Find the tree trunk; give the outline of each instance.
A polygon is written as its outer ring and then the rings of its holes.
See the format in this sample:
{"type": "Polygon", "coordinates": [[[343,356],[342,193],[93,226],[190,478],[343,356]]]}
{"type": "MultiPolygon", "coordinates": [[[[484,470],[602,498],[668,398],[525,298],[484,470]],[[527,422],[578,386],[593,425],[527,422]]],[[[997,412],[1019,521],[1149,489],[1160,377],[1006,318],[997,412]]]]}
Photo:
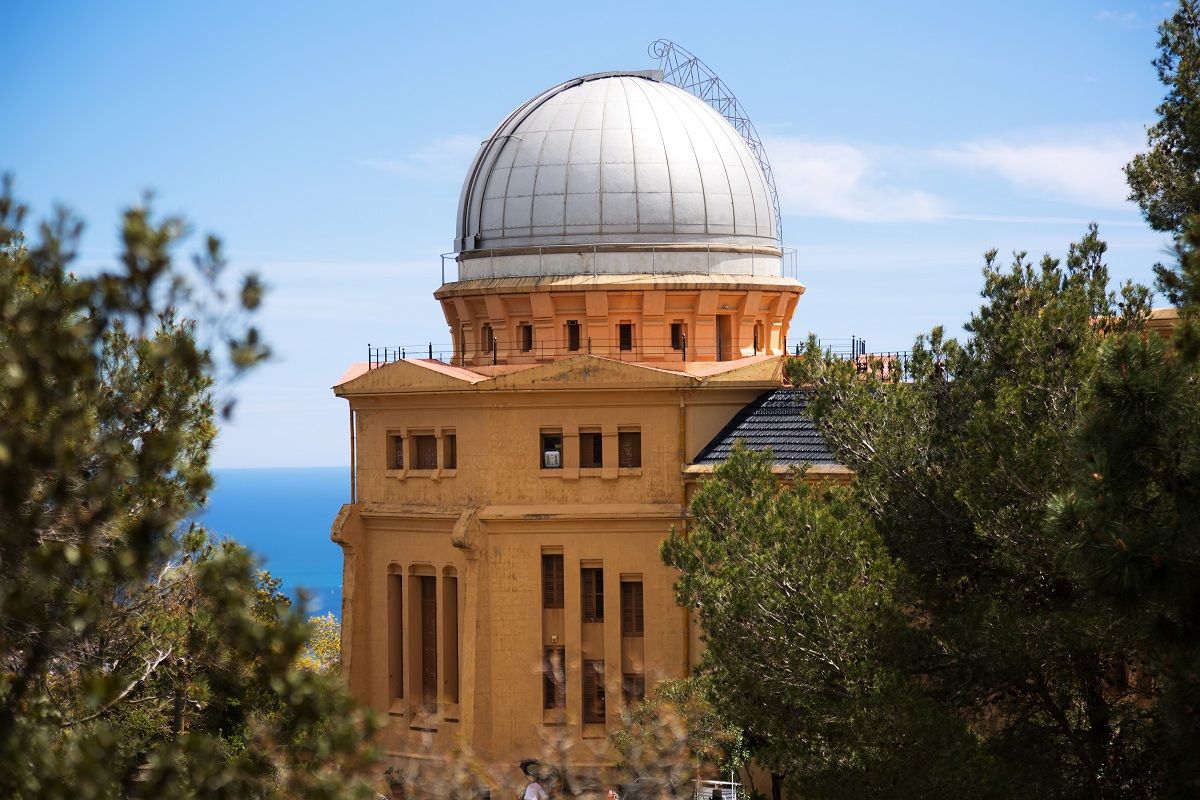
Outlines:
{"type": "Polygon", "coordinates": [[[772,800],[782,800],[782,786],[783,782],[782,775],[772,772],[771,775],[771,786],[772,800]]]}

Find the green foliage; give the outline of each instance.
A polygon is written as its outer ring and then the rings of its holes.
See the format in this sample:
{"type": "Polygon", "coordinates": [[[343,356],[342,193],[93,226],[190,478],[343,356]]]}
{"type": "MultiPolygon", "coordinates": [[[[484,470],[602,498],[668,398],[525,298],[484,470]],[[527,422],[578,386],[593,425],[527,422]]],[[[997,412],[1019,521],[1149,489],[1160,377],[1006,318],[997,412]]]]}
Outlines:
{"type": "Polygon", "coordinates": [[[1130,198],[1139,204],[1152,228],[1182,236],[1190,216],[1200,207],[1200,15],[1193,0],[1181,0],[1175,13],[1160,25],[1159,54],[1153,62],[1160,80],[1167,88],[1167,95],[1157,109],[1159,120],[1147,130],[1149,150],[1134,157],[1125,170],[1131,190],[1130,198]]]}
{"type": "Polygon", "coordinates": [[[621,758],[618,764],[626,783],[640,779],[653,781],[657,784],[683,786],[701,772],[701,764],[725,774],[746,765],[748,757],[741,731],[724,717],[710,702],[711,691],[704,677],[662,681],[645,700],[621,711],[621,726],[610,738],[621,758]]]}
{"type": "Polygon", "coordinates": [[[852,489],[810,484],[799,474],[786,486],[772,472],[770,454],[754,453],[738,445],[730,457],[694,494],[687,531],[675,531],[662,547],[664,561],[681,571],[676,598],[697,612],[705,633],[706,649],[700,669],[715,708],[743,730],[756,760],[773,773],[783,775],[807,797],[851,797],[889,791],[893,796],[922,797],[963,790],[972,765],[984,770],[972,738],[962,725],[927,698],[911,691],[896,655],[912,650],[915,636],[895,595],[904,579],[852,489]]]}
{"type": "Polygon", "coordinates": [[[1065,265],[1047,256],[1036,270],[1020,253],[1009,270],[999,268],[990,252],[984,271],[984,304],[966,326],[971,338],[961,345],[935,330],[915,343],[912,381],[885,380],[878,369],[857,375],[851,365],[823,359],[813,342],[804,361],[791,365],[792,380],[813,386],[812,411],[843,463],[858,471],[858,488],[890,553],[900,560],[909,578],[900,597],[913,623],[927,631],[909,667],[926,693],[948,702],[982,739],[986,752],[1005,773],[1012,796],[1067,797],[1153,797],[1160,754],[1154,749],[1148,694],[1128,679],[1141,654],[1128,626],[1112,616],[1068,562],[1075,539],[1047,530],[1044,521],[1050,500],[1068,485],[1076,459],[1075,438],[1092,397],[1104,338],[1141,330],[1148,312],[1147,291],[1127,285],[1119,298],[1108,292],[1103,245],[1094,227],[1069,251],[1065,265]]]}
{"type": "Polygon", "coordinates": [[[367,791],[361,781],[367,728],[336,679],[297,668],[309,633],[307,624],[277,591],[278,583],[256,571],[248,552],[232,544],[213,545],[199,529],[179,533],[181,522],[199,506],[212,482],[207,462],[216,430],[213,389],[217,372],[236,375],[267,355],[244,315],[259,303],[260,283],[248,277],[230,297],[223,288],[220,242],[209,236],[191,281],[174,266],[172,251],[187,229],[180,218],[157,219],[147,207],[133,208],[123,218],[120,267],[76,277],[70,270],[82,225],[62,210],[29,243],[22,229],[25,211],[12,197],[7,179],[0,194],[0,414],[6,421],[0,429],[0,783],[8,797],[96,798],[132,795],[186,797],[339,797],[367,791]],[[223,360],[196,337],[203,335],[222,346],[223,360]],[[201,321],[183,321],[181,310],[201,321]]]}
{"type": "Polygon", "coordinates": [[[305,653],[300,664],[308,669],[324,672],[337,673],[341,668],[341,625],[331,612],[323,616],[309,617],[310,633],[305,653]]]}

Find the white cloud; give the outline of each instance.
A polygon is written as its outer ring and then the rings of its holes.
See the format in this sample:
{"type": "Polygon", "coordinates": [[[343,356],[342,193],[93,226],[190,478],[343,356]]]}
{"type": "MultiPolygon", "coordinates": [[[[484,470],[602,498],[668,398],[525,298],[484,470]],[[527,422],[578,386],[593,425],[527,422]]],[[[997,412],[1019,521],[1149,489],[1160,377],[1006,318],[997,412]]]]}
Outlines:
{"type": "Polygon", "coordinates": [[[942,218],[946,214],[944,200],[920,189],[891,185],[885,181],[886,170],[882,159],[863,149],[844,143],[813,142],[792,137],[774,137],[764,142],[770,157],[783,211],[786,215],[827,217],[864,222],[925,221],[942,218]]]}
{"type": "Polygon", "coordinates": [[[1124,207],[1129,192],[1122,168],[1140,148],[1140,143],[1132,137],[1110,136],[1092,139],[1085,133],[1067,140],[1017,143],[994,140],[969,143],[934,153],[934,157],[949,165],[988,172],[1022,188],[1044,193],[1092,207],[1111,208],[1124,207]]]}
{"type": "Polygon", "coordinates": [[[1138,25],[1139,19],[1137,13],[1133,11],[1128,11],[1124,12],[1109,10],[1101,10],[1092,17],[1097,22],[1114,24],[1124,27],[1134,27],[1138,25]]]}
{"type": "Polygon", "coordinates": [[[456,134],[435,141],[403,157],[394,159],[365,159],[359,162],[364,166],[401,175],[423,175],[431,173],[444,173],[451,171],[457,176],[464,175],[471,159],[480,147],[481,137],[467,134],[456,134]]]}

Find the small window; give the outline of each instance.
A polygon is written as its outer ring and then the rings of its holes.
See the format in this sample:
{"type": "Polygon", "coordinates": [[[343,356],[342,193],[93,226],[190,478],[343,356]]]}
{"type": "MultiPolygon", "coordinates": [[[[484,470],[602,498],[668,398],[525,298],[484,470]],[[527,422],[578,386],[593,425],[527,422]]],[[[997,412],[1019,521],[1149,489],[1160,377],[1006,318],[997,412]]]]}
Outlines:
{"type": "Polygon", "coordinates": [[[626,637],[644,637],[644,629],[643,585],[641,581],[622,581],[620,585],[621,597],[621,636],[626,637]]]}
{"type": "Polygon", "coordinates": [[[529,324],[519,324],[520,348],[522,352],[528,352],[533,350],[533,327],[529,324]]]}
{"type": "Polygon", "coordinates": [[[680,322],[671,323],[670,330],[671,348],[675,350],[682,350],[684,345],[685,335],[684,328],[684,324],[680,322]]]}
{"type": "Polygon", "coordinates": [[[582,622],[587,623],[599,623],[604,621],[603,568],[583,568],[581,572],[582,602],[582,622]]]}
{"type": "Polygon", "coordinates": [[[581,432],[579,436],[580,448],[579,464],[581,468],[600,468],[603,464],[603,437],[599,431],[593,432],[581,432]]]}
{"type": "Polygon", "coordinates": [[[618,431],[618,466],[624,468],[641,467],[641,450],[640,431],[618,431]]]}
{"type": "Polygon", "coordinates": [[[605,723],[605,715],[604,662],[599,660],[584,660],[583,665],[583,722],[588,723],[605,723]]]}
{"type": "Polygon", "coordinates": [[[388,458],[388,468],[398,470],[404,468],[404,438],[400,435],[389,435],[388,458]]]}
{"type": "Polygon", "coordinates": [[[763,322],[758,322],[754,324],[753,333],[753,348],[756,356],[760,350],[764,349],[763,322]]]}
{"type": "Polygon", "coordinates": [[[572,352],[579,351],[581,346],[581,339],[580,326],[577,320],[568,320],[566,324],[567,338],[567,349],[572,352]]]}
{"type": "Polygon", "coordinates": [[[486,323],[482,326],[481,333],[479,350],[484,353],[493,353],[495,342],[492,326],[486,323]]]}
{"type": "Polygon", "coordinates": [[[541,555],[542,577],[542,586],[543,608],[550,609],[560,609],[564,607],[564,558],[562,554],[545,554],[541,555]]]}
{"type": "Polygon", "coordinates": [[[412,437],[414,450],[413,469],[422,470],[432,470],[437,468],[437,446],[436,437],[432,435],[418,435],[412,437]]]}
{"type": "Polygon", "coordinates": [[[452,433],[443,433],[443,469],[452,470],[457,468],[457,458],[456,435],[452,433]]]}
{"type": "Polygon", "coordinates": [[[561,646],[544,647],[543,664],[543,709],[558,709],[565,708],[566,702],[565,657],[565,648],[561,646]]]}
{"type": "Polygon", "coordinates": [[[562,469],[562,432],[548,432],[542,431],[540,438],[540,465],[542,469],[562,469]]]}
{"type": "Polygon", "coordinates": [[[633,324],[629,323],[621,323],[618,325],[619,347],[620,351],[631,351],[633,348],[633,324]]]}
{"type": "Polygon", "coordinates": [[[645,677],[641,674],[623,674],[622,691],[624,703],[627,705],[644,700],[645,696],[645,677]]]}

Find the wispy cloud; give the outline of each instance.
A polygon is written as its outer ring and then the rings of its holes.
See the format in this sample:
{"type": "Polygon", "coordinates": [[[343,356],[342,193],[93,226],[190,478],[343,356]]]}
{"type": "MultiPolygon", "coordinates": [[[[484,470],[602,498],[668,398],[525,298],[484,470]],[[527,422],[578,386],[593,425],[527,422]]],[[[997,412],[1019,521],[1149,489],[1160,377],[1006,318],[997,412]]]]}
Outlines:
{"type": "Polygon", "coordinates": [[[1117,25],[1123,27],[1138,27],[1140,20],[1138,14],[1134,11],[1124,11],[1102,10],[1093,15],[1093,19],[1098,22],[1117,25]]]}
{"type": "Polygon", "coordinates": [[[766,141],[782,205],[788,215],[829,217],[854,221],[881,222],[904,221],[928,221],[943,217],[946,212],[945,200],[933,194],[916,188],[892,184],[886,180],[887,169],[883,159],[861,148],[845,143],[809,141],[792,137],[775,137],[766,141]]]}
{"type": "Polygon", "coordinates": [[[374,159],[361,159],[360,164],[367,167],[406,176],[436,174],[451,172],[458,177],[465,173],[470,161],[480,146],[481,139],[478,135],[456,134],[448,137],[436,140],[421,148],[400,158],[374,159]]]}
{"type": "Polygon", "coordinates": [[[1115,136],[1096,138],[1081,134],[1033,142],[993,140],[968,143],[933,153],[935,158],[950,166],[987,172],[1024,189],[1099,208],[1119,208],[1125,205],[1128,192],[1123,167],[1139,149],[1141,143],[1133,137],[1115,136]]]}

